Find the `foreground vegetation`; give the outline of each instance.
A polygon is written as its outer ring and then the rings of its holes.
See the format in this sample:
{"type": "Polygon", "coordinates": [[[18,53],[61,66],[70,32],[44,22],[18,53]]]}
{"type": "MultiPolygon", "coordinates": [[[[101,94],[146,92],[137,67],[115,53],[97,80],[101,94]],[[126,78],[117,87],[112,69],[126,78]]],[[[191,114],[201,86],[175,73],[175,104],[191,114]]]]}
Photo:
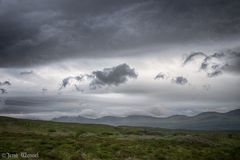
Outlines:
{"type": "MultiPolygon", "coordinates": [[[[115,127],[104,125],[62,123],[46,121],[23,120],[3,117],[0,117],[0,153],[18,153],[22,152],[33,153],[38,153],[41,160],[240,160],[240,132],[222,131],[223,132],[203,131],[169,130],[152,128],[130,127],[115,127]]],[[[14,159],[27,159],[19,157],[14,159]]],[[[11,160],[15,158],[7,158],[11,160]]]]}

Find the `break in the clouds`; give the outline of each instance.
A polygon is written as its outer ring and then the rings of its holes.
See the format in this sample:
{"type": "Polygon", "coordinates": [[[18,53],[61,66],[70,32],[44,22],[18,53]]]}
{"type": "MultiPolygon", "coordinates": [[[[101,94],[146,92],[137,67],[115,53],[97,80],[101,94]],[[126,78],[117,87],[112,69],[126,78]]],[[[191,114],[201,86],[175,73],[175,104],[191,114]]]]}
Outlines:
{"type": "Polygon", "coordinates": [[[73,0],[54,0],[50,1],[44,0],[39,1],[37,0],[23,0],[19,1],[15,0],[0,0],[0,67],[23,67],[41,64],[74,58],[88,58],[119,57],[128,55],[133,56],[147,53],[140,52],[146,48],[156,47],[165,48],[170,44],[186,45],[189,43],[198,43],[199,41],[212,42],[233,40],[239,38],[240,29],[239,14],[240,2],[237,0],[223,0],[201,1],[184,0],[180,1],[176,0],[172,1],[164,0],[151,0],[147,1],[141,0],[125,0],[121,1],[104,0],[100,2],[93,0],[85,0],[81,1],[73,0]]]}

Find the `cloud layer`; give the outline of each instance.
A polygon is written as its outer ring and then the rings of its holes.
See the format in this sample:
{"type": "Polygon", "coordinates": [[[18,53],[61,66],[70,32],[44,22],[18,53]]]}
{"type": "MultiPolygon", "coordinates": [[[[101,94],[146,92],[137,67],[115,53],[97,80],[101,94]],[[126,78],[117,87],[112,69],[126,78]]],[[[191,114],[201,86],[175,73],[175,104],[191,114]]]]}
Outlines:
{"type": "Polygon", "coordinates": [[[46,0],[37,1],[21,0],[22,1],[10,0],[0,0],[0,67],[22,67],[48,63],[72,58],[115,57],[126,55],[138,55],[141,53],[129,52],[127,50],[152,46],[161,46],[165,44],[179,44],[197,41],[217,40],[226,40],[239,37],[240,29],[240,24],[239,20],[240,12],[240,2],[237,0],[230,0],[195,1],[189,0],[175,1],[161,0],[157,1],[153,0],[146,1],[142,0],[124,0],[120,2],[108,0],[104,0],[100,2],[93,0],[85,0],[81,1],[75,0],[51,0],[50,2],[46,0]]]}

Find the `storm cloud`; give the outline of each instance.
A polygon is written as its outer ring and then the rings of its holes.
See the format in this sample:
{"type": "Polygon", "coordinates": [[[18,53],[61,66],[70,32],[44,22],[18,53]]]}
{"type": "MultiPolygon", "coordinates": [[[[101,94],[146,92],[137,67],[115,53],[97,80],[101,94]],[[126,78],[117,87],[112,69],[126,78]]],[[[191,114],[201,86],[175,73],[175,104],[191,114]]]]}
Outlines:
{"type": "Polygon", "coordinates": [[[93,0],[85,0],[81,1],[75,0],[54,0],[50,1],[44,0],[39,1],[35,0],[23,0],[19,1],[13,0],[0,0],[0,67],[24,67],[48,63],[71,58],[116,57],[127,55],[138,55],[141,53],[129,52],[126,50],[152,46],[160,46],[167,43],[176,44],[208,40],[226,40],[229,38],[239,37],[240,25],[239,19],[240,13],[240,2],[236,0],[231,1],[227,0],[197,1],[188,0],[178,1],[158,0],[160,1],[151,0],[147,1],[141,0],[124,0],[120,2],[109,0],[104,0],[100,2],[93,0]]]}

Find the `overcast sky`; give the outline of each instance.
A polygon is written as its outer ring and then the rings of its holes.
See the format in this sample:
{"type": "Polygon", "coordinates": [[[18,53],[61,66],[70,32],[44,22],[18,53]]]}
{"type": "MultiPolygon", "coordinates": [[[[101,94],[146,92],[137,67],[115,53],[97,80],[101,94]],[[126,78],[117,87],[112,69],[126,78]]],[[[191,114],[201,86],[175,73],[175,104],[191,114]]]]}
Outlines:
{"type": "Polygon", "coordinates": [[[209,1],[201,0],[124,0],[120,1],[110,0],[50,0],[0,0],[0,115],[28,118],[45,119],[50,119],[55,117],[80,115],[87,117],[100,117],[110,115],[116,116],[139,115],[148,115],[162,117],[178,114],[193,115],[206,111],[226,112],[240,107],[240,4],[240,0],[213,0],[209,1]]]}

